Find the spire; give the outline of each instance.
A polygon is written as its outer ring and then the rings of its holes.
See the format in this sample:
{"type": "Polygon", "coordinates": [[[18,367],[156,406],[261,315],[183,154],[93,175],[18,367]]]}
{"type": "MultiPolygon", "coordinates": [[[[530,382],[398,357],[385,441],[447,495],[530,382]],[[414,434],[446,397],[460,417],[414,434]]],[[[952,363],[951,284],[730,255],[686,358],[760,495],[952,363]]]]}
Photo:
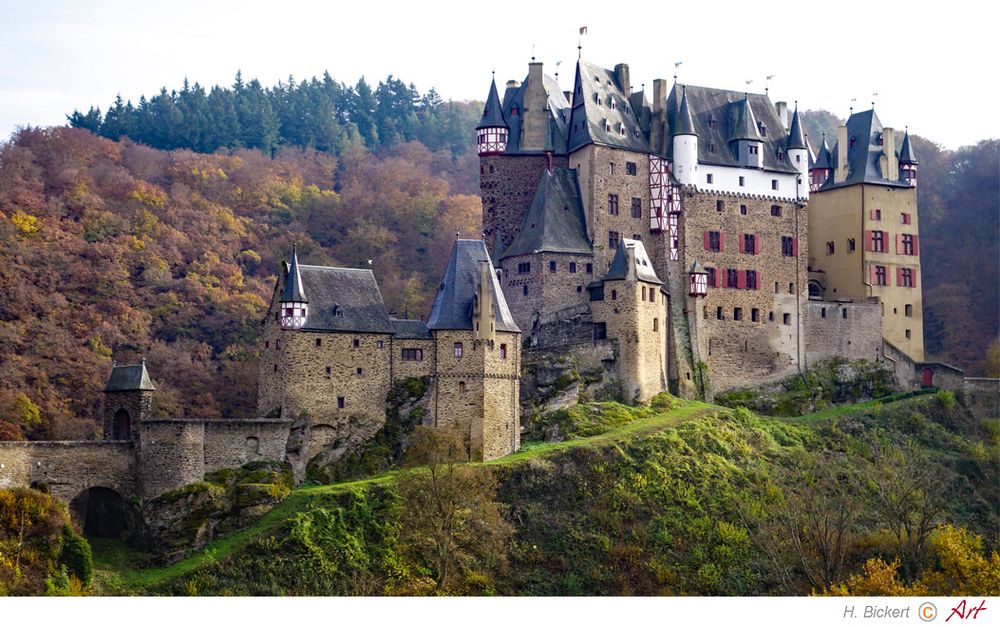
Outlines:
{"type": "Polygon", "coordinates": [[[797,102],[793,116],[787,142],[787,149],[806,149],[806,144],[804,135],[802,129],[797,106],[797,102]]]}
{"type": "Polygon", "coordinates": [[[759,133],[757,122],[750,104],[748,95],[745,95],[744,99],[736,105],[738,108],[736,114],[736,121],[729,141],[746,140],[759,142],[763,141],[759,133]]]}
{"type": "Polygon", "coordinates": [[[911,144],[908,132],[906,128],[899,155],[899,164],[906,164],[919,165],[917,160],[912,150],[911,144]]]}
{"type": "Polygon", "coordinates": [[[477,129],[495,127],[510,128],[504,118],[495,80],[491,80],[491,86],[489,94],[485,104],[482,117],[477,129]]]}
{"type": "Polygon", "coordinates": [[[279,302],[308,302],[304,290],[299,269],[299,264],[297,258],[297,246],[293,244],[293,254],[287,277],[285,283],[282,295],[279,302]]]}
{"type": "Polygon", "coordinates": [[[686,87],[682,87],[683,93],[680,108],[678,112],[673,134],[674,136],[683,135],[692,135],[697,136],[694,125],[692,116],[690,111],[686,94],[686,87]]]}
{"type": "Polygon", "coordinates": [[[833,169],[832,162],[832,156],[830,148],[827,142],[825,133],[824,132],[822,143],[817,153],[815,162],[812,167],[812,169],[833,169]]]}

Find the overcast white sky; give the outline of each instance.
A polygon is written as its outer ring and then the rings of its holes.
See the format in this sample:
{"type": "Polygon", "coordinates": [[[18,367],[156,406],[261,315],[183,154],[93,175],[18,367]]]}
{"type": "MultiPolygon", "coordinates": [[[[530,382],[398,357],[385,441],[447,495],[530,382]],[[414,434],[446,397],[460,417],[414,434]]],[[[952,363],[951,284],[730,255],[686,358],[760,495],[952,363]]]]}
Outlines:
{"type": "Polygon", "coordinates": [[[903,127],[951,148],[1000,135],[997,16],[990,4],[965,1],[780,2],[622,2],[483,0],[453,3],[417,2],[175,1],[154,3],[112,0],[32,2],[0,0],[0,138],[6,138],[18,126],[63,124],[66,113],[98,104],[103,112],[118,93],[134,102],[164,85],[179,88],[184,77],[204,85],[231,84],[237,69],[269,86],[292,75],[298,80],[329,70],[334,78],[353,84],[362,74],[373,83],[391,73],[425,91],[433,85],[445,99],[484,99],[493,68],[499,81],[524,78],[532,51],[550,74],[561,60],[559,82],[570,90],[580,26],[589,27],[583,42],[584,58],[606,67],[628,62],[634,87],[671,76],[678,60],[682,82],[741,90],[751,78],[753,91],[762,91],[769,73],[772,100],[799,100],[802,109],[825,108],[845,118],[854,97],[856,109],[867,109],[874,95],[878,115],[886,126],[903,127]]]}

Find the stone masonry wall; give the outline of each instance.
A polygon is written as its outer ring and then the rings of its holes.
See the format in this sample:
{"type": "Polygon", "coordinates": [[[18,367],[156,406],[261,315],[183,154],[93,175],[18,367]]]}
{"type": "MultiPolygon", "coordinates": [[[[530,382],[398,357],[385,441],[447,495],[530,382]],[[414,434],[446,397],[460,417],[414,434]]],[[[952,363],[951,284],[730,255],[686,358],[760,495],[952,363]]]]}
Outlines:
{"type": "Polygon", "coordinates": [[[290,421],[280,420],[219,420],[205,422],[204,447],[203,451],[204,463],[204,471],[207,473],[226,468],[235,468],[249,462],[265,460],[282,461],[285,457],[285,446],[289,433],[290,421]]]}
{"type": "Polygon", "coordinates": [[[708,366],[709,398],[715,392],[780,379],[800,371],[805,359],[804,318],[808,292],[807,277],[807,239],[805,206],[775,198],[748,197],[734,194],[696,192],[686,188],[682,203],[681,230],[683,267],[687,270],[696,260],[717,272],[716,287],[709,286],[707,296],[699,299],[693,322],[698,326],[692,335],[697,338],[699,356],[708,366]],[[757,290],[720,286],[728,268],[744,272],[749,269],[757,272],[757,290]],[[724,237],[721,251],[705,250],[704,238],[705,231],[720,231],[724,237]],[[740,240],[745,233],[757,236],[757,254],[740,253],[740,240]],[[797,256],[782,255],[781,236],[797,238],[797,256]],[[778,206],[781,215],[772,215],[772,206],[778,206]]]}
{"type": "Polygon", "coordinates": [[[432,339],[393,339],[391,343],[392,359],[392,380],[399,380],[416,377],[432,376],[434,369],[434,343],[432,339]],[[402,349],[418,349],[422,351],[422,360],[402,360],[402,349]]]}
{"type": "Polygon", "coordinates": [[[843,303],[823,301],[808,301],[805,324],[806,362],[810,366],[820,361],[838,357],[850,360],[864,359],[871,361],[881,361],[882,342],[881,327],[881,307],[879,303],[843,303]]]}
{"type": "Polygon", "coordinates": [[[538,319],[575,305],[585,305],[588,299],[586,285],[595,280],[593,257],[589,255],[577,255],[554,253],[543,253],[505,258],[501,265],[502,272],[501,283],[506,300],[516,323],[524,334],[534,333],[538,319]],[[518,274],[518,264],[525,262],[531,263],[531,272],[518,274]]]}
{"type": "Polygon", "coordinates": [[[126,498],[135,493],[134,466],[134,446],[132,442],[88,441],[63,442],[59,441],[38,441],[34,442],[0,442],[0,488],[27,486],[34,482],[47,483],[53,495],[68,502],[90,487],[105,487],[114,490],[126,498]]]}
{"type": "Polygon", "coordinates": [[[114,418],[118,411],[124,409],[129,415],[131,432],[135,431],[138,420],[151,416],[152,391],[131,391],[129,392],[109,392],[104,394],[104,439],[111,440],[114,436],[114,418]]]}
{"type": "MultiPolygon", "coordinates": [[[[492,257],[496,259],[495,243],[498,235],[503,247],[508,247],[520,229],[525,213],[530,205],[542,174],[548,169],[549,159],[545,154],[535,155],[496,155],[480,157],[480,185],[483,208],[483,226],[484,240],[492,257]]],[[[566,157],[554,156],[553,167],[565,167],[568,163],[566,157]]]]}
{"type": "Polygon", "coordinates": [[[143,498],[148,499],[189,483],[203,479],[205,472],[205,423],[201,421],[169,420],[144,421],[136,434],[136,482],[137,494],[143,498]]]}

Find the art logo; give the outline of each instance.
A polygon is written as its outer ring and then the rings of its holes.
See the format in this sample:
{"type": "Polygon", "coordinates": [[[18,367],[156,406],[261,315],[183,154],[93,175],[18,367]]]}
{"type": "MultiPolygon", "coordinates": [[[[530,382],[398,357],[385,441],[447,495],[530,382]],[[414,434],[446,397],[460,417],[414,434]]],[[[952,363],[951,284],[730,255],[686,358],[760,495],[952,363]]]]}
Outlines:
{"type": "Polygon", "coordinates": [[[951,609],[951,612],[945,620],[945,622],[949,622],[953,618],[960,620],[975,620],[979,618],[980,613],[986,610],[985,599],[977,606],[969,604],[964,598],[960,603],[951,609]]]}

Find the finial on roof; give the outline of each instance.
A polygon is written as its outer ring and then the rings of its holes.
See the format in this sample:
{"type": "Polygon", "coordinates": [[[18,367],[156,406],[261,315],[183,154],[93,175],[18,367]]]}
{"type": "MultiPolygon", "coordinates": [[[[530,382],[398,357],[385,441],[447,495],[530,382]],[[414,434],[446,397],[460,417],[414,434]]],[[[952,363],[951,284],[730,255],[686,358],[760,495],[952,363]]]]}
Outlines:
{"type": "Polygon", "coordinates": [[[683,61],[679,61],[674,63],[674,76],[673,76],[675,84],[677,83],[678,77],[678,68],[681,64],[682,66],[683,61]]]}
{"type": "Polygon", "coordinates": [[[532,47],[531,62],[534,63],[535,61],[535,45],[536,44],[532,43],[532,47]]]}
{"type": "Polygon", "coordinates": [[[765,81],[765,94],[766,96],[769,92],[769,81],[774,78],[774,75],[767,75],[765,81]]]}
{"type": "Polygon", "coordinates": [[[460,231],[456,230],[455,237],[456,235],[456,240],[459,239],[460,239],[460,231]]]}

